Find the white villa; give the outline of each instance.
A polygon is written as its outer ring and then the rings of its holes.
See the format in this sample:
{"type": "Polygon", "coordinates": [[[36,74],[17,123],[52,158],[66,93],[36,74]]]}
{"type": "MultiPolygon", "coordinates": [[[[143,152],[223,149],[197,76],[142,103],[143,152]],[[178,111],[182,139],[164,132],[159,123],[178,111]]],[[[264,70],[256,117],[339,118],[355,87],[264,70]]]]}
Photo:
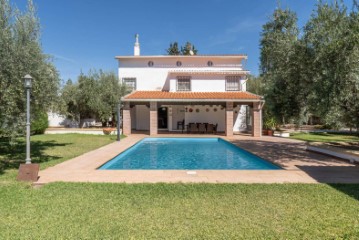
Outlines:
{"type": "Polygon", "coordinates": [[[152,135],[156,135],[158,131],[205,132],[213,127],[216,132],[224,132],[226,136],[231,136],[235,133],[244,132],[249,132],[255,137],[260,137],[262,132],[262,121],[261,110],[264,104],[264,98],[246,91],[246,75],[250,73],[243,68],[243,60],[247,59],[247,55],[194,55],[190,56],[172,55],[141,56],[138,35],[136,35],[136,39],[133,56],[115,56],[119,63],[118,72],[120,81],[128,86],[133,91],[122,99],[125,105],[123,112],[123,133],[127,135],[133,130],[147,130],[152,135]]]}

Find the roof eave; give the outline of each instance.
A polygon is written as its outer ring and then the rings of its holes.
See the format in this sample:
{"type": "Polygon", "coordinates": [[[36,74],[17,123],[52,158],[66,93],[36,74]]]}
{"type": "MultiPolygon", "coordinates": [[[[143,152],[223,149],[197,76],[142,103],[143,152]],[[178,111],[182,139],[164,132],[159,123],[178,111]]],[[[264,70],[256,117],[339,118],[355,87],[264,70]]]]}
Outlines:
{"type": "Polygon", "coordinates": [[[248,59],[248,56],[244,54],[243,55],[239,54],[237,55],[192,55],[194,56],[186,55],[144,55],[136,56],[132,55],[124,56],[115,56],[115,59],[121,60],[122,59],[143,59],[152,58],[150,59],[157,58],[216,58],[243,59],[248,59]]]}
{"type": "Polygon", "coordinates": [[[121,101],[128,102],[145,102],[149,101],[162,102],[229,102],[264,102],[264,100],[262,99],[126,99],[125,97],[121,99],[123,100],[121,101]]]}

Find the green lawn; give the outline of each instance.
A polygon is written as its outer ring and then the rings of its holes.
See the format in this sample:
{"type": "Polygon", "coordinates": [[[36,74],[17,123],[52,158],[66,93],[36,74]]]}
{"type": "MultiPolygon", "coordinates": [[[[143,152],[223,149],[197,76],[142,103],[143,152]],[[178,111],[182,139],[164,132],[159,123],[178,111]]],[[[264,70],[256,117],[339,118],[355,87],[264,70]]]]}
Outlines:
{"type": "Polygon", "coordinates": [[[345,134],[327,133],[293,133],[295,134],[291,134],[291,138],[310,142],[359,142],[359,137],[356,135],[345,134]]]}
{"type": "MultiPolygon", "coordinates": [[[[116,140],[116,136],[98,135],[72,134],[50,134],[48,135],[36,135],[31,137],[31,157],[33,163],[40,163],[41,169],[44,169],[80,155],[89,151],[108,144],[116,140]]],[[[8,173],[3,176],[0,175],[0,181],[7,176],[16,174],[16,170],[20,163],[24,163],[26,155],[25,152],[25,138],[18,138],[16,145],[11,146],[8,141],[4,139],[0,139],[0,174],[3,169],[8,173]]]]}
{"type": "MultiPolygon", "coordinates": [[[[48,184],[38,189],[32,188],[29,184],[16,182],[16,170],[8,169],[0,175],[0,239],[164,239],[333,239],[359,239],[359,185],[292,184],[131,184],[59,183],[48,184]]],[[[33,159],[42,163],[42,169],[113,141],[113,137],[103,136],[73,135],[54,135],[36,136],[32,139],[39,155],[33,159]]],[[[21,150],[10,151],[2,141],[0,155],[1,160],[12,159],[16,161],[24,159],[22,146],[21,150]]]]}
{"type": "Polygon", "coordinates": [[[141,184],[130,185],[118,184],[69,183],[53,183],[38,189],[33,189],[20,185],[1,186],[0,191],[0,239],[110,239],[259,239],[359,239],[359,185],[289,184],[266,185],[254,184],[141,184]]]}

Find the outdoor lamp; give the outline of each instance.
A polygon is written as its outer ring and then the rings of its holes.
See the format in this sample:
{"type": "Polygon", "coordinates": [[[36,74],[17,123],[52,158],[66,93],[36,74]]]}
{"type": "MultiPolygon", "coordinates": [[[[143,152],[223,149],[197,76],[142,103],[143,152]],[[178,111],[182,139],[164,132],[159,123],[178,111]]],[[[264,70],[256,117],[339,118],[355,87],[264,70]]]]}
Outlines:
{"type": "Polygon", "coordinates": [[[22,181],[26,181],[35,182],[38,180],[39,164],[33,164],[31,163],[30,152],[30,92],[32,85],[32,77],[28,74],[23,77],[25,90],[26,90],[26,155],[25,164],[20,164],[17,180],[22,181]]]}
{"type": "Polygon", "coordinates": [[[32,77],[28,74],[24,76],[24,78],[25,86],[27,98],[26,105],[27,105],[26,112],[26,164],[31,164],[30,151],[30,91],[32,84],[32,77]]]}
{"type": "Polygon", "coordinates": [[[32,85],[32,77],[28,74],[24,76],[25,89],[31,89],[32,85]]]}
{"type": "Polygon", "coordinates": [[[28,74],[27,74],[23,77],[25,85],[26,95],[26,155],[25,164],[20,164],[18,176],[17,174],[17,180],[22,181],[36,182],[39,176],[40,164],[36,163],[31,163],[30,152],[30,94],[32,77],[28,74]]]}

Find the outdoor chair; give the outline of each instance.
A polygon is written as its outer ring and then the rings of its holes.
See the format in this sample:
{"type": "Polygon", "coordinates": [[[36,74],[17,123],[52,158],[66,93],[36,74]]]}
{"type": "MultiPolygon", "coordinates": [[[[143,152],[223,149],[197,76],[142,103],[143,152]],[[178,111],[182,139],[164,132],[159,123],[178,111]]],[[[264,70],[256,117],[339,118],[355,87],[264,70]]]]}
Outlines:
{"type": "Polygon", "coordinates": [[[194,133],[198,132],[197,124],[193,123],[192,123],[190,124],[189,125],[189,132],[194,133]]]}
{"type": "Polygon", "coordinates": [[[194,123],[189,123],[186,125],[187,133],[190,133],[190,126],[194,123]]]}
{"type": "Polygon", "coordinates": [[[182,121],[178,121],[177,124],[177,130],[182,130],[182,134],[185,127],[184,122],[186,120],[183,119],[182,121]]]}
{"type": "Polygon", "coordinates": [[[206,131],[205,124],[201,123],[198,125],[198,132],[203,133],[207,132],[206,131]]]}
{"type": "Polygon", "coordinates": [[[207,127],[207,133],[213,133],[214,131],[214,125],[212,124],[208,124],[207,127]]]}
{"type": "Polygon", "coordinates": [[[184,122],[185,124],[185,120],[183,119],[182,121],[178,121],[177,124],[177,128],[178,130],[182,130],[182,134],[183,133],[185,126],[184,122]]]}

